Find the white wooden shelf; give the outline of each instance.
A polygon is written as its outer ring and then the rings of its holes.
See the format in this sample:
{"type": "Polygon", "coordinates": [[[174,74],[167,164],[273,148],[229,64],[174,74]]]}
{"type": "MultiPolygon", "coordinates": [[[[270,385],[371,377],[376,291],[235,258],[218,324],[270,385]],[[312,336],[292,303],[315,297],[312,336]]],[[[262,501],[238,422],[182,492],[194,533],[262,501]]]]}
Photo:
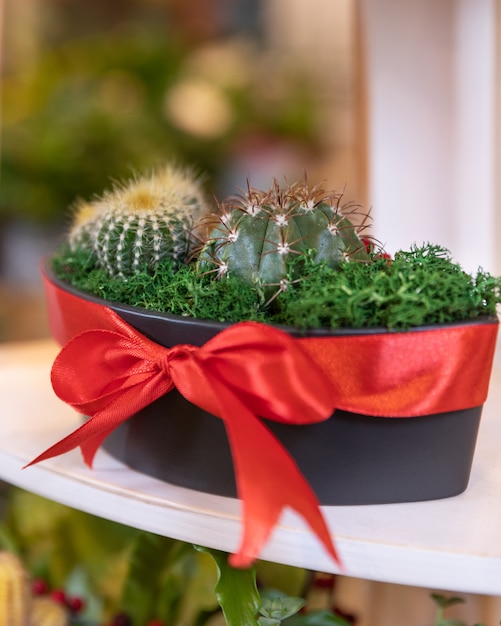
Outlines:
{"type": "MultiPolygon", "coordinates": [[[[75,508],[128,525],[189,542],[198,543],[230,552],[236,549],[240,536],[239,501],[180,488],[132,471],[102,451],[98,452],[93,471],[87,468],[76,451],[26,469],[21,468],[44,449],[78,425],[79,417],[55,397],[50,385],[49,372],[57,347],[51,340],[18,344],[0,344],[0,478],[12,484],[75,508]]],[[[489,398],[484,410],[469,488],[461,496],[430,502],[375,506],[324,507],[325,515],[344,564],[343,573],[353,577],[454,591],[501,595],[501,367],[497,364],[493,372],[489,398]]],[[[263,559],[326,572],[339,571],[301,519],[291,512],[286,512],[262,554],[263,559]]]]}

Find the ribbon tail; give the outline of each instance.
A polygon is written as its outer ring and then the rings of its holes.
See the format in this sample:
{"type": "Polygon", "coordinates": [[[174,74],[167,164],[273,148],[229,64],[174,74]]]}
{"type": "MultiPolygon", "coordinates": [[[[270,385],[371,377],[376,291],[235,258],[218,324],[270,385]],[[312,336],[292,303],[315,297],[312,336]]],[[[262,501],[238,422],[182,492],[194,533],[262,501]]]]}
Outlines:
{"type": "Polygon", "coordinates": [[[226,387],[213,379],[211,383],[221,406],[221,416],[225,423],[233,456],[238,493],[242,501],[243,511],[243,530],[240,547],[230,558],[231,565],[242,568],[249,567],[257,557],[284,509],[289,506],[302,516],[334,559],[340,564],[329,530],[319,507],[318,500],[294,461],[280,443],[259,419],[226,387]]]}
{"type": "Polygon", "coordinates": [[[101,444],[104,440],[119,424],[115,422],[110,426],[108,418],[98,413],[68,435],[47,449],[34,459],[27,464],[25,468],[48,459],[65,453],[79,447],[81,448],[83,458],[86,464],[91,467],[96,453],[101,444]]]}

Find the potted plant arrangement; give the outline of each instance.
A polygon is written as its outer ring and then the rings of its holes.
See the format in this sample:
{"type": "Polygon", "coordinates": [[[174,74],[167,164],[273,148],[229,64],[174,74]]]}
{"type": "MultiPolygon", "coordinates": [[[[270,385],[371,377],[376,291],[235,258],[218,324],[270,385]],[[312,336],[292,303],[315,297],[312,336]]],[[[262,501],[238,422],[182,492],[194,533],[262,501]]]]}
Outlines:
{"type": "Polygon", "coordinates": [[[182,486],[242,499],[242,544],[229,560],[232,566],[246,568],[254,562],[285,506],[301,514],[335,560],[338,556],[319,505],[367,504],[425,500],[456,495],[467,487],[482,406],[486,399],[498,325],[495,308],[501,300],[501,280],[480,270],[475,277],[465,273],[442,247],[428,244],[396,253],[392,260],[366,232],[369,222],[356,205],[343,205],[342,194],[309,185],[306,179],[292,184],[276,182],[265,192],[250,186],[239,195],[211,206],[204,197],[198,178],[188,171],[171,165],[118,186],[94,201],[77,204],[68,238],[42,266],[52,332],[63,347],[52,368],[52,382],[56,395],[87,417],[79,428],[32,461],[39,462],[79,446],[88,465],[101,445],[131,467],[182,486]]]}

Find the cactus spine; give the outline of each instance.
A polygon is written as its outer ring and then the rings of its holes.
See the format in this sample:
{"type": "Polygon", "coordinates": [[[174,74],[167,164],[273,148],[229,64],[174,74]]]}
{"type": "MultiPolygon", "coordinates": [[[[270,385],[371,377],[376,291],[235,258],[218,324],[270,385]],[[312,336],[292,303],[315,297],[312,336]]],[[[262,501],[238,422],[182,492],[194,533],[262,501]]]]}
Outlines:
{"type": "MultiPolygon", "coordinates": [[[[334,192],[327,192],[320,186],[309,187],[306,181],[300,181],[282,189],[276,181],[268,191],[257,190],[249,186],[246,194],[232,198],[221,205],[221,214],[217,217],[200,256],[202,266],[213,265],[220,277],[230,272],[245,282],[258,282],[263,285],[284,289],[290,279],[291,262],[296,259],[293,279],[298,278],[300,265],[297,261],[311,250],[315,250],[315,261],[335,266],[344,260],[368,261],[368,251],[357,233],[365,226],[356,227],[343,213],[340,204],[342,195],[334,192]]],[[[357,208],[350,208],[350,212],[355,212],[357,208]]]]}
{"type": "Polygon", "coordinates": [[[193,224],[209,211],[200,182],[192,173],[179,167],[170,165],[148,177],[141,177],[104,194],[102,198],[93,203],[82,203],[77,206],[69,238],[72,249],[87,249],[95,255],[100,266],[112,276],[125,278],[144,269],[152,270],[162,259],[169,257],[177,264],[185,262],[190,256],[194,243],[193,224]]]}

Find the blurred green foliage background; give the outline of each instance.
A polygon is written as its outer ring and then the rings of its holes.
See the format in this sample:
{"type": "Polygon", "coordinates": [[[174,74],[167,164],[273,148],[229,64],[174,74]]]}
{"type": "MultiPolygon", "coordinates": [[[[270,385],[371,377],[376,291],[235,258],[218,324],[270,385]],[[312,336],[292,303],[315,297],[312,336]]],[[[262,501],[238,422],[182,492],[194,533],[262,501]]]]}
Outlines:
{"type": "Polygon", "coordinates": [[[99,23],[76,35],[43,40],[35,59],[5,69],[1,87],[3,95],[0,213],[4,218],[23,217],[39,222],[58,221],[76,197],[89,198],[100,193],[115,180],[130,177],[134,171],[143,171],[171,158],[193,165],[206,174],[211,190],[216,190],[226,171],[243,152],[259,150],[285,141],[310,151],[316,149],[317,137],[314,93],[308,87],[308,78],[296,62],[285,63],[264,50],[255,34],[244,32],[225,32],[212,36],[195,37],[177,24],[175,11],[170,15],[163,10],[162,19],[150,13],[147,20],[131,20],[117,14],[117,24],[105,31],[99,23]]]}

